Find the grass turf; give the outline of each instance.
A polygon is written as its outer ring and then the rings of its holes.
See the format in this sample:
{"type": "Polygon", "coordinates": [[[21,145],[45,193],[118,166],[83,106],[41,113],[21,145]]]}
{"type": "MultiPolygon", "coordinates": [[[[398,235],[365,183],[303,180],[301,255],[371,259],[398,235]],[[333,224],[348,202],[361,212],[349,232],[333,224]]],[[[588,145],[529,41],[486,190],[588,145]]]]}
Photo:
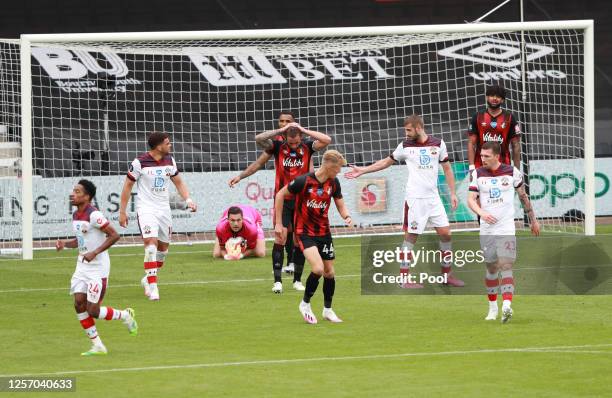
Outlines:
{"type": "MultiPolygon", "coordinates": [[[[75,252],[36,251],[35,261],[0,261],[0,375],[52,374],[56,377],[76,377],[78,397],[104,391],[113,397],[132,396],[162,397],[173,396],[310,396],[317,392],[331,397],[378,396],[452,396],[489,397],[492,393],[544,397],[612,395],[605,370],[612,367],[612,321],[608,315],[612,302],[611,296],[517,296],[513,306],[516,315],[508,325],[483,320],[487,307],[485,296],[364,296],[360,294],[360,239],[335,239],[337,283],[334,307],[345,323],[306,325],[297,310],[301,294],[292,290],[287,276],[282,296],[272,294],[270,258],[229,262],[211,259],[211,245],[174,246],[160,275],[160,302],[147,302],[138,283],[142,275],[142,248],[111,248],[112,268],[105,306],[135,308],[140,328],[138,337],[130,337],[121,322],[97,321],[98,330],[110,353],[105,357],[79,357],[90,345],[74,314],[68,290],[75,260],[75,252]]],[[[320,316],[322,305],[321,285],[312,301],[316,316],[320,316]]],[[[598,232],[610,232],[610,227],[599,227],[598,232]]]]}

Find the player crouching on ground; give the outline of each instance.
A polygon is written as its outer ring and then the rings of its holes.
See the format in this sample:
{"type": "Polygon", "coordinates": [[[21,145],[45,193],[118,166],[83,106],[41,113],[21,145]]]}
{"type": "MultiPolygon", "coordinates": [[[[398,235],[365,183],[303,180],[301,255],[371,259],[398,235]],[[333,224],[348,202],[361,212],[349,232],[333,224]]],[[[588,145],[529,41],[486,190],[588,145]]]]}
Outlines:
{"type": "Polygon", "coordinates": [[[80,180],[74,188],[70,197],[71,204],[78,208],[73,214],[72,224],[76,237],[70,240],[58,240],[55,247],[58,251],[68,248],[78,248],[79,252],[76,269],[72,277],[70,293],[74,295],[74,305],[77,313],[77,317],[92,343],[92,348],[88,351],[81,354],[85,356],[104,355],[108,352],[97,332],[94,319],[121,320],[127,327],[131,335],[136,335],[138,327],[132,309],[119,310],[111,307],[99,307],[104,297],[110,270],[110,260],[107,250],[121,238],[104,215],[97,209],[90,204],[96,193],[96,186],[88,180],[80,180]]]}
{"type": "Polygon", "coordinates": [[[339,181],[336,177],[346,163],[341,153],[334,150],[329,150],[324,153],[321,167],[313,173],[309,173],[296,178],[277,193],[275,200],[276,223],[275,228],[275,234],[282,240],[286,231],[282,223],[283,204],[287,195],[291,194],[295,195],[295,221],[294,228],[296,240],[306,259],[311,266],[311,272],[307,279],[303,299],[299,305],[299,309],[305,321],[311,324],[317,324],[317,319],[311,309],[310,301],[316,290],[322,275],[324,279],[323,286],[324,301],[323,318],[332,322],[343,322],[331,308],[335,287],[335,273],[333,265],[335,256],[328,216],[329,209],[332,197],[339,213],[347,225],[351,225],[352,221],[343,199],[339,181]]]}
{"type": "Polygon", "coordinates": [[[472,172],[471,181],[469,188],[468,205],[480,218],[480,243],[484,256],[487,268],[485,283],[487,288],[489,303],[489,312],[484,320],[495,320],[498,314],[497,295],[500,288],[503,300],[501,322],[506,323],[514,315],[511,306],[514,289],[514,284],[512,267],[516,257],[516,245],[514,215],[514,192],[516,191],[530,222],[532,234],[536,236],[540,235],[540,227],[523,184],[523,178],[521,172],[516,168],[509,165],[500,163],[500,155],[501,149],[499,143],[492,141],[483,144],[480,154],[483,166],[476,169],[472,172]],[[501,276],[501,286],[499,280],[501,276]]]}
{"type": "Polygon", "coordinates": [[[266,253],[264,232],[262,226],[262,221],[260,213],[253,207],[246,205],[238,205],[227,208],[224,212],[216,227],[216,238],[213,251],[213,257],[218,258],[222,257],[226,260],[239,260],[246,256],[265,257],[266,253]]]}

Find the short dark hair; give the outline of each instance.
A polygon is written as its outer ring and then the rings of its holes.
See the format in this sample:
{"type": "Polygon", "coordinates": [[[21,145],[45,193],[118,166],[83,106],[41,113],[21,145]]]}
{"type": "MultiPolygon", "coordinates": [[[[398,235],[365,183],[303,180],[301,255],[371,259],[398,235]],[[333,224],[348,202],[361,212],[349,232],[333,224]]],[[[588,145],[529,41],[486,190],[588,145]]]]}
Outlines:
{"type": "Polygon", "coordinates": [[[505,88],[499,85],[491,85],[487,87],[486,92],[486,96],[497,96],[503,99],[507,98],[506,97],[506,92],[505,88]]]}
{"type": "Polygon", "coordinates": [[[96,186],[90,181],[85,179],[81,179],[78,183],[80,185],[84,188],[86,194],[90,195],[90,200],[93,200],[96,194],[96,190],[97,190],[96,186]]]}
{"type": "Polygon", "coordinates": [[[147,142],[150,149],[154,149],[159,145],[163,143],[166,138],[169,138],[169,134],[165,132],[154,131],[149,134],[147,142]]]}
{"type": "Polygon", "coordinates": [[[482,145],[481,150],[485,149],[490,150],[492,150],[493,153],[499,155],[501,152],[501,147],[499,143],[495,141],[487,141],[482,145]]]}
{"type": "Polygon", "coordinates": [[[302,133],[302,132],[299,128],[295,127],[291,127],[287,129],[284,134],[287,137],[293,137],[297,135],[301,135],[302,133]]]}
{"type": "Polygon", "coordinates": [[[279,119],[281,115],[290,115],[294,120],[295,122],[296,118],[295,115],[293,111],[285,110],[281,111],[280,111],[278,115],[278,117],[279,119]]]}
{"type": "Polygon", "coordinates": [[[229,219],[229,215],[236,214],[240,214],[242,217],[243,213],[240,207],[236,206],[233,206],[228,209],[228,217],[229,219]]]}

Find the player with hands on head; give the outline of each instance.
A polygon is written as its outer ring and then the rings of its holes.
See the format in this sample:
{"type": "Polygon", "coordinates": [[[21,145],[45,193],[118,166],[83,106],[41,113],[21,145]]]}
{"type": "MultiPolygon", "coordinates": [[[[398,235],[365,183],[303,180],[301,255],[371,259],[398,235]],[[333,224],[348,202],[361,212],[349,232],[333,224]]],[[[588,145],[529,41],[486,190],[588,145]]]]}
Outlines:
{"type": "MultiPolygon", "coordinates": [[[[296,178],[309,172],[312,166],[312,157],[315,152],[323,149],[331,143],[331,138],[323,133],[307,129],[296,123],[292,116],[292,121],[287,120],[280,128],[258,134],[255,138],[258,145],[263,149],[267,158],[274,157],[275,163],[275,195],[286,185],[296,178]],[[305,135],[307,139],[303,140],[305,135]],[[280,135],[281,139],[277,139],[280,135]]],[[[282,279],[282,274],[284,258],[284,253],[283,249],[285,245],[292,246],[288,241],[294,240],[287,236],[292,233],[294,228],[293,224],[295,203],[291,193],[284,201],[284,206],[281,215],[281,220],[276,219],[276,212],[273,216],[273,224],[277,225],[280,220],[285,230],[282,235],[276,234],[272,254],[272,264],[274,279],[272,291],[278,294],[283,292],[282,279]]],[[[299,247],[293,246],[293,261],[295,265],[293,279],[293,289],[303,292],[304,288],[301,278],[305,261],[304,255],[299,247]]]]}

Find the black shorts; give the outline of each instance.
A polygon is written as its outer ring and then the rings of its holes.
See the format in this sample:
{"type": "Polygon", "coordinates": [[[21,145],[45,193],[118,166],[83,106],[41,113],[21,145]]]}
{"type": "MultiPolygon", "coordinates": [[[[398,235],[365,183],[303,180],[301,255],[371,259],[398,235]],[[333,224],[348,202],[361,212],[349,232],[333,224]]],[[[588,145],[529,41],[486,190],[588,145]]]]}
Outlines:
{"type": "Polygon", "coordinates": [[[282,225],[286,228],[290,228],[293,224],[294,215],[295,207],[295,200],[285,200],[283,205],[282,218],[282,225]]]}
{"type": "Polygon", "coordinates": [[[323,260],[335,260],[335,254],[332,237],[331,235],[319,236],[313,236],[302,234],[297,239],[300,247],[302,251],[311,247],[316,246],[320,255],[323,260]]]}

